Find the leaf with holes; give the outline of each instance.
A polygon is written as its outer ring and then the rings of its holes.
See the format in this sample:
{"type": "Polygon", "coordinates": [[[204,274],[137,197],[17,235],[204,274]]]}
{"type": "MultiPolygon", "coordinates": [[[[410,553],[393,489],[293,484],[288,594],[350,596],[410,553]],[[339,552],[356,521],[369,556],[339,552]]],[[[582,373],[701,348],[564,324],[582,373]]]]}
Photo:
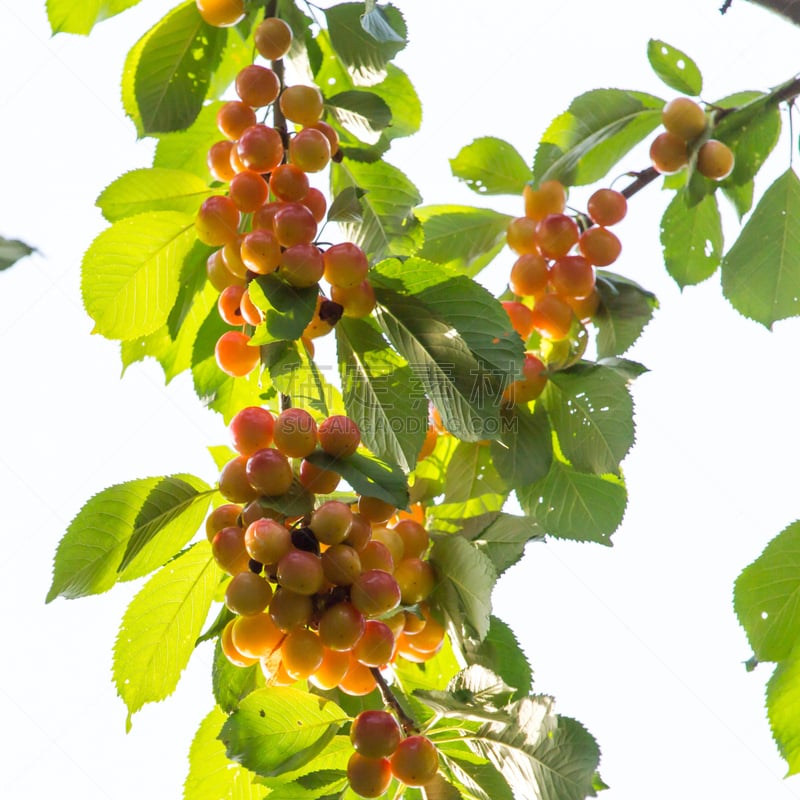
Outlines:
{"type": "Polygon", "coordinates": [[[647,48],[647,56],[651,66],[660,79],[671,88],[686,95],[699,96],[702,90],[702,76],[695,62],[682,51],[660,40],[650,39],[647,48]]]}
{"type": "Polygon", "coordinates": [[[463,181],[476,193],[486,195],[508,194],[521,195],[524,185],[532,179],[532,173],[525,160],[507,141],[494,137],[481,137],[461,149],[455,158],[450,159],[450,164],[453,175],[463,181]]]}

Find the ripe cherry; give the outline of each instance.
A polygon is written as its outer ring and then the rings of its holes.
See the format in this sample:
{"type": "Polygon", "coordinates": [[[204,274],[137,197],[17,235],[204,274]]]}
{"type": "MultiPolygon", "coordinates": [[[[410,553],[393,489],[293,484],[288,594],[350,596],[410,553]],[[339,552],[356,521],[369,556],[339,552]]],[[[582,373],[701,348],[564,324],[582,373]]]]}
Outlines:
{"type": "Polygon", "coordinates": [[[394,776],[400,781],[408,786],[416,787],[424,785],[432,780],[438,772],[439,762],[438,752],[434,744],[425,736],[416,735],[407,737],[401,741],[391,757],[391,769],[394,776]]]}
{"type": "Polygon", "coordinates": [[[510,285],[512,290],[516,295],[537,297],[545,293],[549,277],[548,262],[542,255],[530,253],[519,256],[513,265],[510,274],[510,285]]]}
{"type": "Polygon", "coordinates": [[[553,288],[559,295],[571,297],[585,297],[593,290],[595,283],[595,274],[591,263],[584,256],[565,256],[556,260],[551,270],[550,281],[553,288]]]}
{"type": "Polygon", "coordinates": [[[361,440],[360,430],[354,421],[345,415],[334,415],[321,422],[318,431],[319,444],[323,451],[336,458],[344,458],[352,455],[356,452],[361,440]]]}
{"type": "Polygon", "coordinates": [[[714,139],[708,139],[700,148],[697,155],[697,170],[704,176],[713,180],[722,180],[731,174],[734,166],[734,155],[731,149],[724,143],[714,139]]]}
{"type": "Polygon", "coordinates": [[[374,291],[368,280],[364,280],[356,286],[345,288],[335,285],[331,286],[331,299],[342,306],[344,316],[352,318],[363,318],[371,314],[377,304],[374,291]]]}
{"type": "Polygon", "coordinates": [[[205,244],[219,248],[237,237],[240,215],[238,208],[230,198],[220,195],[215,195],[204,200],[198,211],[195,221],[195,227],[198,238],[205,244]]]}
{"type": "Polygon", "coordinates": [[[362,248],[352,243],[345,242],[333,245],[326,250],[323,255],[324,261],[324,277],[331,285],[346,288],[356,287],[366,278],[369,268],[368,260],[362,248]]]}
{"type": "Polygon", "coordinates": [[[288,553],[293,549],[290,531],[283,525],[276,521],[268,518],[261,518],[250,523],[244,532],[244,543],[249,556],[261,563],[271,565],[276,564],[288,553]]]}
{"type": "Polygon", "coordinates": [[[225,597],[225,603],[229,610],[243,616],[263,613],[272,598],[272,589],[268,581],[260,575],[256,574],[251,571],[243,571],[234,575],[226,588],[225,597]]]}
{"type": "Polygon", "coordinates": [[[621,242],[615,234],[604,227],[593,227],[586,230],[579,239],[578,246],[581,253],[592,265],[604,267],[614,263],[621,253],[621,242]]]}
{"type": "Polygon", "coordinates": [[[316,449],[317,441],[317,426],[313,416],[303,409],[297,408],[290,408],[281,412],[275,421],[273,433],[275,445],[281,452],[290,457],[297,458],[308,456],[316,449]]]}
{"type": "Polygon", "coordinates": [[[251,107],[258,108],[269,105],[276,100],[280,92],[280,80],[272,69],[255,64],[251,64],[242,68],[235,78],[235,90],[243,102],[251,107]]]}
{"type": "Polygon", "coordinates": [[[509,224],[507,230],[507,242],[510,248],[519,254],[524,254],[528,253],[535,254],[539,254],[539,248],[536,236],[537,222],[533,219],[527,216],[523,216],[513,219],[509,224]]]}
{"type": "Polygon", "coordinates": [[[269,189],[279,200],[288,201],[301,201],[309,192],[309,181],[306,173],[294,164],[282,164],[273,170],[269,182],[269,189]]]}
{"type": "Polygon", "coordinates": [[[291,465],[285,455],[277,449],[268,447],[257,450],[247,459],[246,470],[247,478],[250,483],[260,494],[268,496],[279,496],[285,494],[292,485],[293,475],[291,465]]]}
{"type": "Polygon", "coordinates": [[[249,347],[250,337],[239,331],[229,331],[221,335],[215,346],[215,355],[217,363],[221,370],[232,377],[243,377],[249,374],[259,362],[260,356],[259,347],[249,347]]]}
{"type": "Polygon", "coordinates": [[[509,317],[512,326],[522,339],[525,342],[530,335],[533,327],[531,310],[522,303],[515,301],[503,301],[502,305],[509,317]]]}
{"type": "Polygon", "coordinates": [[[597,225],[606,226],[614,225],[622,220],[627,212],[627,198],[620,192],[607,188],[601,188],[593,193],[590,197],[587,204],[587,211],[590,217],[597,225]]]}
{"type": "Polygon", "coordinates": [[[237,142],[236,151],[243,165],[247,168],[259,173],[269,172],[281,163],[284,151],[282,139],[280,133],[273,128],[262,124],[254,124],[242,132],[237,142]]]}
{"type": "Polygon", "coordinates": [[[298,84],[285,88],[279,99],[279,106],[286,119],[304,126],[311,126],[321,118],[323,112],[324,102],[318,87],[298,84]]]}
{"type": "Polygon", "coordinates": [[[254,34],[254,40],[256,48],[261,56],[270,61],[275,61],[284,57],[289,51],[292,41],[292,31],[289,25],[281,19],[276,17],[267,17],[256,28],[254,34]]]}
{"type": "Polygon", "coordinates": [[[353,792],[363,798],[378,798],[386,792],[392,780],[392,772],[389,760],[385,758],[374,759],[365,757],[358,752],[354,752],[348,761],[347,770],[348,781],[353,792]]]}
{"type": "Polygon", "coordinates": [[[549,180],[541,183],[537,190],[526,184],[523,190],[523,196],[525,212],[525,216],[537,221],[542,219],[549,214],[560,214],[564,212],[566,205],[566,190],[560,182],[555,180],[549,180]]]}
{"type": "Polygon", "coordinates": [[[322,132],[310,126],[300,131],[289,141],[289,160],[303,171],[313,173],[323,170],[331,160],[331,152],[329,139],[322,132]]]}
{"type": "Polygon", "coordinates": [[[537,223],[536,230],[536,238],[542,254],[549,258],[559,258],[567,254],[572,247],[577,243],[579,236],[578,226],[572,218],[564,214],[549,214],[537,223]]]}
{"type": "Polygon", "coordinates": [[[688,150],[684,139],[672,133],[665,131],[655,137],[651,143],[649,154],[654,167],[659,173],[670,174],[677,172],[688,164],[688,150]]]}
{"type": "Polygon", "coordinates": [[[205,22],[215,27],[228,27],[236,24],[243,19],[245,13],[244,0],[196,0],[197,9],[205,22]]]}
{"type": "Polygon", "coordinates": [[[572,310],[564,299],[554,294],[547,294],[537,299],[532,311],[533,321],[533,327],[543,335],[551,339],[562,339],[568,335],[572,324],[573,316],[572,310]]]}
{"type": "Polygon", "coordinates": [[[662,123],[667,131],[688,142],[696,138],[705,131],[707,121],[706,114],[702,107],[689,97],[677,97],[667,103],[662,110],[662,123]]]}
{"type": "Polygon", "coordinates": [[[234,100],[224,103],[217,112],[216,119],[217,126],[221,133],[229,140],[237,140],[250,127],[256,125],[257,119],[255,112],[249,105],[243,102],[234,100]]]}
{"type": "Polygon", "coordinates": [[[367,710],[358,714],[351,725],[350,734],[350,739],[356,751],[367,758],[380,758],[390,756],[398,746],[402,738],[402,733],[399,724],[393,715],[386,711],[380,710],[367,710]]]}
{"type": "Polygon", "coordinates": [[[279,267],[279,276],[292,286],[299,288],[307,288],[316,285],[323,276],[324,267],[323,256],[319,248],[309,243],[300,243],[288,247],[283,251],[279,267]]]}
{"type": "Polygon", "coordinates": [[[264,275],[274,272],[280,263],[281,255],[280,245],[274,234],[269,230],[259,228],[247,233],[242,239],[240,247],[241,259],[248,269],[255,273],[264,275]]]}

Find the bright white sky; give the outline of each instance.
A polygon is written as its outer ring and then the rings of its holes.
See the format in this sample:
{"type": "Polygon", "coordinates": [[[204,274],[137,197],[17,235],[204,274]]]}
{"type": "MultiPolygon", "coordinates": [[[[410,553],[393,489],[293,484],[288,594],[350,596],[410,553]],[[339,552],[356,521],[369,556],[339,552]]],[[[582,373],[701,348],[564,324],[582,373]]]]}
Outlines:
{"type": "MultiPolygon", "coordinates": [[[[128,585],[99,598],[43,605],[57,541],[86,498],[114,482],[189,470],[213,482],[216,473],[204,447],[227,440],[220,418],[201,408],[184,377],[166,388],[155,364],[135,365],[121,381],[117,345],[93,336],[79,297],[81,253],[104,224],[93,200],[121,171],[149,164],[150,144],[137,144],[117,98],[122,60],[133,41],[172,3],[152,0],[100,26],[90,40],[49,36],[42,0],[0,0],[0,113],[3,141],[0,234],[25,239],[43,253],[0,275],[0,375],[6,388],[0,426],[0,470],[6,517],[0,592],[6,645],[0,671],[0,716],[5,731],[0,786],[2,798],[109,800],[180,798],[189,743],[199,721],[211,707],[209,649],[199,650],[174,698],[138,713],[129,736],[124,734],[125,710],[110,681],[111,651],[119,618],[136,587],[128,585]]],[[[618,270],[657,292],[663,307],[631,355],[653,370],[635,384],[638,443],[624,464],[631,500],[613,548],[556,542],[531,547],[525,560],[504,578],[495,595],[495,611],[515,628],[534,666],[537,691],[556,695],[559,710],[583,721],[601,743],[608,800],[666,800],[682,796],[773,800],[800,797],[800,781],[786,780],[764,719],[763,688],[771,667],[747,675],[742,663],[751,653],[731,609],[732,581],[774,535],[800,515],[795,456],[800,446],[796,414],[798,321],[780,322],[773,333],[739,317],[721,297],[717,278],[681,294],[664,273],[658,246],[658,219],[667,199],[655,185],[636,197],[620,231],[624,248],[618,270]]],[[[583,90],[603,86],[640,89],[672,97],[648,70],[646,40],[659,37],[695,57],[706,77],[705,100],[740,90],[767,88],[795,74],[800,31],[741,0],[721,19],[717,0],[674,0],[667,4],[577,0],[560,3],[400,0],[412,41],[400,60],[417,87],[426,108],[422,134],[395,145],[390,159],[416,181],[427,203],[466,202],[514,212],[521,202],[478,198],[450,178],[447,159],[479,134],[508,138],[529,159],[546,124],[583,90]]],[[[773,175],[785,170],[791,146],[787,135],[775,158],[773,175]]],[[[510,258],[489,277],[494,287],[505,284],[510,258]]],[[[624,163],[627,170],[646,167],[645,150],[624,163]]],[[[580,207],[588,194],[575,191],[571,201],[580,207]]]]}

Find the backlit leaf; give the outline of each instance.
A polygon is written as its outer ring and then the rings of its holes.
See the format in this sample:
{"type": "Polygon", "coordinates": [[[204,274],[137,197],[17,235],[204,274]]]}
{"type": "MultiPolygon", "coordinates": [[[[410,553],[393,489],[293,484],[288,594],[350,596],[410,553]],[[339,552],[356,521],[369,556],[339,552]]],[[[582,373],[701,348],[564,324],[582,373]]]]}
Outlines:
{"type": "Polygon", "coordinates": [[[545,533],[554,537],[582,541],[592,541],[610,546],[610,536],[621,523],[627,503],[627,492],[621,479],[611,475],[600,476],[578,472],[559,460],[554,460],[549,474],[543,479],[516,492],[523,509],[541,525],[545,533]]]}
{"type": "Polygon", "coordinates": [[[598,270],[596,286],[601,302],[598,310],[591,321],[598,331],[597,344],[598,359],[621,355],[627,351],[638,338],[651,319],[654,311],[659,306],[655,296],[635,282],[604,270],[598,270]]]}
{"type": "Polygon", "coordinates": [[[95,24],[118,14],[125,10],[138,4],[141,0],[47,0],[46,4],[48,19],[53,34],[62,33],[68,33],[88,35],[91,31],[95,24]]]}
{"type": "Polygon", "coordinates": [[[225,747],[217,737],[228,716],[219,708],[215,708],[203,719],[193,740],[189,754],[189,771],[184,784],[183,800],[262,800],[268,795],[268,789],[253,782],[255,775],[248,770],[230,761],[225,752],[225,747]]]}
{"type": "Polygon", "coordinates": [[[597,89],[585,93],[574,99],[567,110],[553,121],[543,135],[534,160],[534,178],[537,183],[555,178],[566,185],[585,185],[603,179],[619,160],[648,135],[660,124],[664,100],[644,93],[611,89],[597,89]]]}
{"type": "Polygon", "coordinates": [[[786,528],[768,544],[760,556],[742,571],[735,582],[734,595],[734,607],[739,620],[745,630],[754,653],[759,661],[779,661],[789,657],[795,645],[800,639],[800,522],[794,522],[786,528]]]}
{"type": "Polygon", "coordinates": [[[735,242],[722,261],[722,286],[724,295],[739,312],[769,328],[777,321],[800,313],[800,181],[793,170],[789,169],[767,189],[735,242]]]}
{"type": "Polygon", "coordinates": [[[151,333],[166,322],[179,290],[182,263],[196,240],[193,217],[173,211],[158,211],[122,219],[98,235],[87,250],[83,258],[81,288],[86,310],[95,322],[94,332],[112,339],[131,339],[151,333]]]}
{"type": "Polygon", "coordinates": [[[419,207],[415,213],[423,225],[424,244],[417,256],[433,262],[446,265],[473,277],[495,257],[505,245],[506,232],[511,216],[488,209],[481,209],[468,206],[443,205],[419,207]]]}
{"type": "Polygon", "coordinates": [[[21,259],[37,251],[20,240],[10,240],[0,236],[0,271],[5,270],[21,259]]]}
{"type": "Polygon", "coordinates": [[[720,263],[724,246],[721,220],[715,195],[707,195],[697,204],[689,206],[682,193],[677,192],[664,213],[661,223],[661,241],[666,269],[681,288],[699,283],[713,275],[720,263]]]}
{"type": "Polygon", "coordinates": [[[141,134],[162,133],[185,129],[194,121],[200,111],[207,94],[211,77],[220,60],[228,33],[225,28],[211,26],[202,19],[193,0],[189,0],[170,12],[144,35],[138,53],[134,83],[134,93],[140,118],[135,120],[141,134]]]}
{"type": "Polygon", "coordinates": [[[407,362],[391,348],[372,322],[344,317],[336,326],[336,335],[340,375],[346,412],[358,425],[364,444],[379,457],[398,463],[406,471],[413,469],[428,427],[428,406],[422,387],[407,362]]]}
{"type": "Polygon", "coordinates": [[[789,769],[787,775],[793,775],[800,772],[800,650],[795,639],[795,646],[790,655],[779,662],[767,685],[766,702],[771,730],[781,755],[787,763],[789,769]]]}
{"type": "Polygon", "coordinates": [[[301,767],[322,752],[348,717],[335,703],[295,688],[270,687],[258,690],[248,695],[224,724],[220,737],[225,745],[228,757],[264,777],[276,776],[301,767]]]}
{"type": "Polygon", "coordinates": [[[554,372],[550,377],[543,398],[564,454],[576,469],[597,474],[618,473],[620,463],[634,443],[633,402],[627,387],[629,381],[614,370],[582,361],[567,370],[554,372]]]}
{"type": "Polygon", "coordinates": [[[210,542],[203,540],[160,569],[141,589],[125,612],[114,649],[114,680],[119,694],[128,708],[128,727],[132,715],[148,702],[156,702],[169,696],[175,689],[181,674],[188,662],[208,614],[221,573],[211,553],[210,542]]]}
{"type": "Polygon", "coordinates": [[[155,211],[177,211],[189,214],[195,214],[203,200],[215,191],[208,187],[207,181],[191,173],[173,169],[157,168],[143,168],[127,172],[103,190],[97,200],[97,204],[106,218],[111,222],[141,213],[155,211]]]}
{"type": "Polygon", "coordinates": [[[481,137],[461,149],[455,158],[450,159],[450,164],[453,175],[463,181],[475,192],[485,195],[510,194],[521,195],[524,185],[532,179],[532,173],[524,158],[507,141],[494,137],[481,137]]]}
{"type": "Polygon", "coordinates": [[[660,40],[652,39],[648,41],[647,54],[650,65],[661,80],[668,86],[685,95],[697,96],[701,94],[702,88],[702,76],[695,62],[680,50],[660,40]]]}
{"type": "MultiPolygon", "coordinates": [[[[164,478],[158,477],[133,480],[104,489],[84,504],[60,542],[55,557],[53,582],[47,596],[48,603],[58,596],[73,598],[105,592],[117,582],[120,566],[132,540],[146,541],[149,533],[167,529],[167,537],[172,541],[171,526],[178,526],[182,515],[191,505],[187,498],[201,499],[203,482],[191,475],[176,475],[164,478]]],[[[196,530],[197,526],[176,548],[186,542],[196,530]]]]}

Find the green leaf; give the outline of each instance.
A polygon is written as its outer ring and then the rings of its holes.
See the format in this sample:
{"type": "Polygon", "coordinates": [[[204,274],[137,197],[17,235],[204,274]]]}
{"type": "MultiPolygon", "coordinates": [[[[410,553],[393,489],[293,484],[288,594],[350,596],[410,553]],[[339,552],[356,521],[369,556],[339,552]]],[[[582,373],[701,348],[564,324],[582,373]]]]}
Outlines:
{"type": "MultiPolygon", "coordinates": [[[[212,686],[215,699],[219,707],[227,713],[231,713],[237,709],[242,699],[254,691],[263,688],[265,684],[264,673],[259,663],[246,667],[236,666],[229,661],[222,651],[219,638],[215,644],[214,659],[212,667],[212,686]]],[[[221,727],[224,718],[220,723],[217,733],[221,727]]]]}
{"type": "Polygon", "coordinates": [[[722,260],[722,286],[724,295],[741,314],[757,321],[770,329],[775,321],[800,314],[800,181],[791,167],[767,189],[736,241],[722,260]]]}
{"type": "Polygon", "coordinates": [[[383,98],[372,92],[355,90],[348,90],[326,98],[325,104],[328,110],[339,125],[360,140],[369,144],[375,144],[380,137],[381,133],[391,122],[392,116],[390,107],[383,98]]]}
{"type": "Polygon", "coordinates": [[[445,427],[460,438],[470,441],[497,437],[500,431],[499,400],[503,389],[512,377],[520,373],[523,350],[522,342],[510,326],[507,315],[497,300],[487,291],[467,277],[454,271],[421,259],[411,258],[403,262],[389,260],[374,266],[371,279],[378,303],[378,320],[385,334],[417,374],[427,394],[441,414],[445,427]]]}
{"type": "Polygon", "coordinates": [[[508,568],[519,561],[523,554],[526,544],[531,541],[540,541],[544,539],[544,532],[538,524],[528,517],[519,517],[505,513],[499,515],[480,531],[469,537],[476,544],[488,555],[494,565],[499,576],[508,568]]]}
{"type": "Polygon", "coordinates": [[[421,201],[421,197],[417,189],[400,170],[383,161],[372,164],[346,160],[339,164],[334,163],[331,167],[331,190],[333,195],[337,195],[349,187],[365,192],[361,199],[362,221],[348,221],[340,224],[344,238],[362,247],[371,262],[389,255],[407,255],[416,250],[421,242],[421,232],[412,212],[421,201]]]}
{"type": "Polygon", "coordinates": [[[203,481],[193,476],[166,477],[157,483],[147,497],[134,523],[134,529],[118,568],[121,580],[130,580],[147,574],[163,564],[183,547],[194,535],[201,526],[214,491],[203,481]]]}
{"type": "Polygon", "coordinates": [[[651,66],[659,78],[671,88],[686,95],[699,96],[702,91],[702,76],[695,62],[680,50],[660,40],[650,39],[647,48],[647,56],[651,66]]]}
{"type": "Polygon", "coordinates": [[[666,269],[681,288],[699,283],[713,275],[720,263],[724,246],[721,220],[715,196],[711,194],[704,197],[699,203],[689,206],[682,193],[677,192],[667,208],[661,220],[661,239],[666,269]]]}
{"type": "Polygon", "coordinates": [[[106,219],[112,222],[141,213],[157,211],[176,211],[188,214],[196,214],[197,210],[204,199],[216,191],[209,188],[207,181],[189,172],[174,169],[156,168],[142,168],[125,173],[106,188],[97,199],[97,205],[101,210],[106,219]]]}
{"type": "Polygon", "coordinates": [[[506,725],[495,722],[486,723],[470,741],[470,746],[479,754],[489,759],[505,778],[518,800],[582,800],[588,796],[594,796],[593,783],[600,755],[597,743],[581,724],[567,717],[553,715],[548,701],[540,698],[524,698],[511,706],[516,711],[514,724],[506,725]]]}
{"type": "Polygon", "coordinates": [[[754,196],[754,183],[751,181],[741,186],[727,185],[724,184],[720,187],[723,193],[733,205],[739,218],[740,223],[744,216],[752,207],[754,196]]]}
{"type": "Polygon", "coordinates": [[[328,210],[327,217],[328,221],[359,223],[363,221],[362,209],[360,200],[365,195],[365,191],[352,187],[347,187],[338,194],[331,203],[328,210]]]}
{"type": "Polygon", "coordinates": [[[90,33],[95,24],[118,14],[138,4],[141,0],[47,0],[46,5],[48,20],[53,34],[62,33],[68,33],[86,35],[90,33]]]}
{"type": "Polygon", "coordinates": [[[552,443],[550,423],[544,410],[538,402],[532,412],[524,405],[504,407],[501,412],[503,422],[500,439],[490,442],[490,450],[495,467],[508,486],[513,488],[523,486],[538,480],[547,475],[552,459],[552,443]]]}
{"type": "Polygon", "coordinates": [[[299,339],[305,328],[313,318],[319,292],[318,285],[302,288],[294,287],[275,275],[260,275],[248,285],[251,301],[264,312],[264,322],[258,326],[251,340],[253,344],[267,344],[275,341],[299,339]]]}
{"type": "Polygon", "coordinates": [[[362,85],[371,85],[383,76],[387,63],[405,47],[407,32],[405,22],[400,12],[391,3],[380,7],[384,31],[380,38],[376,38],[362,24],[362,17],[365,13],[365,3],[341,3],[325,10],[328,30],[332,46],[357,81],[362,85]],[[387,36],[386,27],[394,31],[396,37],[387,36]]]}
{"type": "Polygon", "coordinates": [[[363,443],[378,457],[396,463],[405,471],[413,469],[424,440],[428,425],[428,406],[423,389],[407,362],[389,346],[372,321],[343,317],[336,327],[339,368],[346,412],[359,426],[363,443]]]}
{"type": "Polygon", "coordinates": [[[511,216],[488,209],[479,209],[468,206],[440,205],[417,208],[415,213],[423,225],[424,245],[418,256],[433,262],[445,265],[474,278],[505,246],[506,232],[511,216]]]}
{"type": "Polygon", "coordinates": [[[581,95],[574,99],[567,110],[553,121],[543,135],[534,160],[534,180],[538,183],[555,178],[566,185],[583,185],[593,183],[604,178],[619,160],[648,135],[660,124],[663,100],[648,94],[614,89],[596,89],[581,95]]]}
{"type": "Polygon", "coordinates": [[[85,253],[82,264],[81,288],[85,307],[95,323],[94,332],[112,339],[131,339],[151,333],[166,322],[180,288],[181,266],[196,240],[193,217],[173,211],[158,211],[122,219],[98,235],[85,253]]]}
{"type": "Polygon", "coordinates": [[[153,168],[173,169],[191,173],[207,182],[211,180],[207,160],[207,153],[211,146],[222,139],[216,120],[217,114],[222,102],[213,102],[204,106],[193,123],[184,130],[160,135],[157,142],[153,162],[153,168]]]}
{"type": "Polygon", "coordinates": [[[525,160],[512,145],[502,139],[487,136],[479,138],[461,149],[455,158],[450,159],[450,164],[453,175],[463,181],[476,193],[486,195],[508,194],[521,195],[524,185],[532,179],[532,173],[525,160]]]}
{"type": "Polygon", "coordinates": [[[781,755],[786,761],[789,768],[787,776],[800,773],[800,647],[795,646],[789,656],[779,662],[767,685],[766,698],[767,710],[772,733],[781,755]]]}
{"type": "Polygon", "coordinates": [[[448,770],[452,773],[454,777],[469,793],[467,797],[476,800],[515,800],[510,787],[499,771],[489,763],[474,763],[470,760],[458,757],[446,747],[442,747],[439,752],[448,770]]]}
{"type": "Polygon", "coordinates": [[[333,702],[297,689],[272,687],[258,690],[247,696],[223,726],[220,738],[225,745],[228,757],[256,773],[267,777],[274,776],[299,768],[320,754],[335,735],[340,726],[350,718],[333,702]]]}
{"type": "Polygon", "coordinates": [[[139,117],[134,119],[140,134],[148,135],[186,129],[196,119],[206,97],[212,74],[220,62],[228,30],[207,24],[200,15],[194,0],[188,0],[168,14],[146,33],[137,49],[138,55],[133,87],[139,117]]]}
{"type": "Polygon", "coordinates": [[[383,8],[376,5],[375,0],[369,0],[365,4],[367,10],[361,18],[361,24],[364,30],[374,39],[379,42],[404,42],[403,38],[391,25],[383,8]]]}
{"type": "Polygon", "coordinates": [[[459,442],[448,465],[444,485],[444,501],[437,506],[435,510],[443,511],[447,505],[471,503],[470,513],[465,509],[461,512],[464,517],[472,516],[499,511],[508,492],[508,487],[498,473],[488,447],[477,442],[459,442]]]}
{"type": "Polygon", "coordinates": [[[723,130],[715,130],[714,136],[727,144],[735,153],[734,167],[731,175],[722,183],[723,187],[744,186],[751,182],[779,141],[782,124],[780,108],[768,107],[751,119],[742,120],[742,124],[735,128],[719,127],[723,130]]]}
{"type": "Polygon", "coordinates": [[[742,571],[736,580],[734,590],[734,608],[755,655],[759,661],[780,661],[789,657],[795,645],[800,639],[800,526],[800,521],[791,524],[770,542],[759,557],[742,571]]]}
{"type": "MultiPolygon", "coordinates": [[[[354,160],[372,162],[378,160],[389,147],[393,139],[410,135],[419,129],[421,121],[421,104],[414,87],[404,72],[391,64],[387,64],[384,79],[369,86],[369,91],[385,102],[390,112],[391,124],[380,131],[377,141],[370,145],[361,141],[333,119],[332,123],[340,135],[340,149],[343,155],[354,160]]],[[[321,31],[315,40],[321,48],[322,56],[319,67],[314,76],[317,85],[326,87],[326,92],[331,94],[351,91],[357,88],[356,82],[332,46],[326,31],[321,31]]]]}
{"type": "Polygon", "coordinates": [[[219,293],[207,280],[205,267],[209,248],[197,241],[183,263],[178,296],[165,324],[152,334],[120,343],[123,366],[127,366],[148,356],[155,358],[162,366],[167,382],[191,367],[194,344],[202,325],[212,309],[216,310],[219,293]]]}
{"type": "Polygon", "coordinates": [[[339,473],[357,493],[378,498],[393,504],[396,508],[405,508],[408,504],[408,489],[406,476],[397,465],[388,463],[378,458],[357,453],[345,458],[337,458],[318,450],[305,458],[316,466],[339,473]]]}
{"type": "Polygon", "coordinates": [[[497,578],[496,573],[490,559],[473,544],[459,536],[436,537],[429,559],[437,574],[437,584],[432,597],[442,600],[450,618],[457,624],[463,620],[473,629],[479,639],[483,639],[489,631],[491,608],[491,593],[497,578]]]}
{"type": "Polygon", "coordinates": [[[619,472],[619,465],[634,443],[633,402],[627,387],[629,380],[612,369],[582,361],[567,370],[554,372],[549,378],[543,399],[564,454],[577,470],[600,475],[619,472]]]}
{"type": "Polygon", "coordinates": [[[264,496],[259,499],[260,504],[266,509],[275,511],[286,516],[300,516],[310,513],[314,506],[314,495],[306,489],[298,480],[294,479],[288,491],[279,496],[264,496]]]}
{"type": "Polygon", "coordinates": [[[514,700],[530,694],[532,683],[532,671],[527,659],[514,633],[507,624],[495,616],[491,616],[489,630],[483,641],[467,640],[465,654],[468,663],[480,665],[499,675],[506,684],[516,690],[514,700]]]}
{"type": "MultiPolygon", "coordinates": [[[[180,526],[182,516],[189,508],[184,502],[193,491],[198,500],[204,483],[190,474],[133,480],[107,488],[90,499],[81,509],[60,541],[55,557],[53,582],[46,598],[47,603],[60,596],[70,599],[105,592],[117,582],[121,563],[132,540],[145,541],[148,535],[161,530],[170,541],[178,541],[177,530],[180,526]]],[[[197,530],[196,526],[175,548],[182,546],[197,530]]]]}
{"type": "Polygon", "coordinates": [[[516,492],[523,509],[540,524],[545,532],[553,537],[582,541],[589,541],[610,545],[610,537],[622,521],[627,501],[627,494],[623,480],[613,475],[594,475],[578,472],[560,460],[554,460],[550,472],[546,478],[516,492]]]}
{"type": "Polygon", "coordinates": [[[269,786],[279,793],[275,797],[283,797],[283,792],[290,790],[291,784],[300,785],[307,789],[335,773],[343,774],[353,750],[349,737],[345,735],[335,735],[320,753],[310,761],[298,768],[273,777],[262,777],[258,778],[259,783],[269,786]]]}
{"type": "Polygon", "coordinates": [[[268,789],[252,782],[255,776],[248,770],[230,761],[226,756],[224,746],[217,737],[228,716],[219,708],[215,708],[203,719],[193,740],[189,754],[189,771],[184,784],[183,800],[263,800],[268,794],[268,789]]]}
{"type": "Polygon", "coordinates": [[[635,282],[605,270],[598,270],[596,286],[601,302],[592,322],[598,331],[596,347],[599,358],[621,355],[628,350],[638,338],[651,319],[654,311],[658,306],[658,302],[653,294],[635,282]]]}
{"type": "Polygon", "coordinates": [[[141,589],[125,612],[114,649],[114,680],[118,693],[128,708],[128,729],[131,716],[146,703],[159,701],[172,694],[193,651],[213,600],[220,575],[208,541],[201,541],[161,568],[141,589]]]}
{"type": "Polygon", "coordinates": [[[10,240],[0,236],[0,271],[5,270],[21,259],[37,251],[33,248],[19,240],[10,240]]]}

